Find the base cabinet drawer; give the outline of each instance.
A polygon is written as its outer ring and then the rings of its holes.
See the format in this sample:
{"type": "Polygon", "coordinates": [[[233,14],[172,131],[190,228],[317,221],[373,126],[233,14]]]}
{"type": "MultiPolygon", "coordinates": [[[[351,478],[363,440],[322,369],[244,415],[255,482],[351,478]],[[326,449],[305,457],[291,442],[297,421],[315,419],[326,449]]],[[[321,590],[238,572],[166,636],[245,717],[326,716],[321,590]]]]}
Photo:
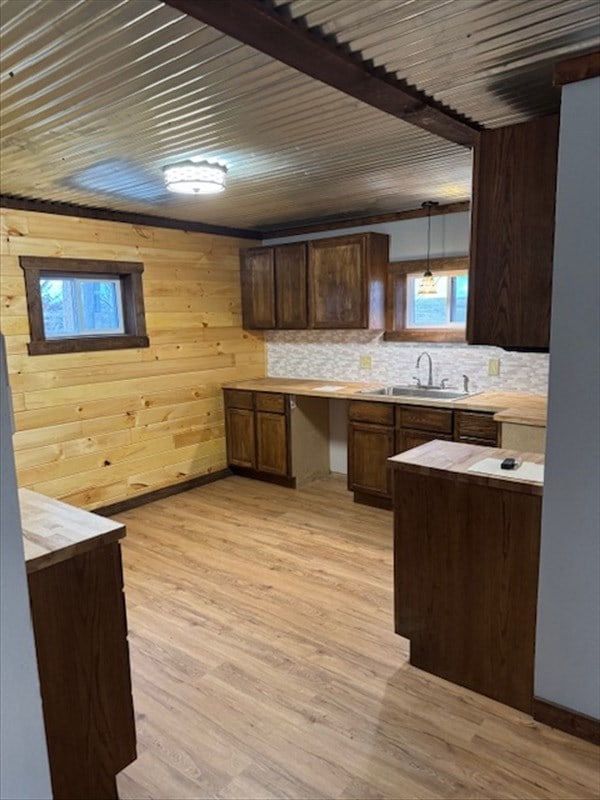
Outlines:
{"type": "Polygon", "coordinates": [[[444,434],[425,433],[421,431],[416,431],[408,429],[401,429],[396,432],[395,445],[396,452],[399,453],[409,450],[437,439],[448,441],[452,441],[452,435],[444,434]]]}
{"type": "Polygon", "coordinates": [[[442,409],[426,407],[412,406],[400,406],[397,411],[398,427],[412,430],[431,431],[442,434],[452,434],[453,412],[451,409],[442,409]]]}
{"type": "Polygon", "coordinates": [[[496,445],[498,440],[498,425],[493,418],[493,414],[481,412],[459,411],[455,411],[454,418],[454,440],[477,444],[496,445]]]}

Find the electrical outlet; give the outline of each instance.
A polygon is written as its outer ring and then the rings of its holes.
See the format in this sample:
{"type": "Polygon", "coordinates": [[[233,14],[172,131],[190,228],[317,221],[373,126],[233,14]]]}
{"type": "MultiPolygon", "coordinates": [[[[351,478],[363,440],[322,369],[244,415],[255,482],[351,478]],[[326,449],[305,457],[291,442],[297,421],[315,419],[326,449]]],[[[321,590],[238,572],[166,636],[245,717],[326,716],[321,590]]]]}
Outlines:
{"type": "Polygon", "coordinates": [[[488,376],[499,376],[500,372],[500,359],[496,357],[488,359],[488,376]]]}
{"type": "Polygon", "coordinates": [[[372,359],[371,355],[361,355],[359,358],[359,369],[372,369],[372,359]]]}

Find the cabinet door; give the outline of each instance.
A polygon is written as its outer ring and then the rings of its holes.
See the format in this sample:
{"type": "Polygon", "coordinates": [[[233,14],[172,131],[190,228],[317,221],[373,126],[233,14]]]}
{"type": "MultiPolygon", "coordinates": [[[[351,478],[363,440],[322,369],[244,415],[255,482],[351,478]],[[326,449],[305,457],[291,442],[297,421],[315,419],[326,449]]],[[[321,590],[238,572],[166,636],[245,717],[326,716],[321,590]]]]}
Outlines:
{"type": "Polygon", "coordinates": [[[313,328],[365,328],[368,324],[368,302],[365,278],[365,241],[363,237],[350,236],[309,242],[309,322],[313,328]]]}
{"type": "Polygon", "coordinates": [[[391,472],[387,465],[387,459],[394,454],[394,429],[390,427],[351,422],[348,429],[348,489],[355,491],[391,498],[391,472]]]}
{"type": "Polygon", "coordinates": [[[522,124],[483,132],[475,150],[467,339],[470,344],[496,345],[506,347],[548,348],[549,335],[558,131],[558,116],[553,115],[522,124]]]}
{"type": "Polygon", "coordinates": [[[275,247],[275,274],[277,327],[283,329],[305,329],[308,324],[307,297],[307,259],[305,243],[295,243],[275,247]]]}
{"type": "Polygon", "coordinates": [[[276,327],[274,248],[253,248],[245,251],[241,254],[241,282],[243,326],[247,329],[270,329],[276,327]]]}
{"type": "Polygon", "coordinates": [[[289,459],[287,415],[267,412],[256,411],[256,470],[280,476],[290,476],[289,459]]]}
{"type": "Polygon", "coordinates": [[[452,436],[447,434],[433,433],[426,433],[419,431],[407,429],[399,429],[396,433],[396,452],[400,453],[437,439],[439,440],[452,441],[452,436]]]}
{"type": "Polygon", "coordinates": [[[256,468],[254,411],[248,409],[230,408],[226,408],[226,435],[228,464],[248,468],[256,468]]]}

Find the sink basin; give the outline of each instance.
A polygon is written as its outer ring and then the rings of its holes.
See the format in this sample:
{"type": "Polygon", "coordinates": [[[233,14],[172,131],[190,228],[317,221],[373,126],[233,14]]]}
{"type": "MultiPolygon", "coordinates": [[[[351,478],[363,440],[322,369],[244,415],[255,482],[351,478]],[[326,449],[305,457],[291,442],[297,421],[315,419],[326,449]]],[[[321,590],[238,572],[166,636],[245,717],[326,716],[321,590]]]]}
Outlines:
{"type": "Polygon", "coordinates": [[[468,393],[462,392],[456,390],[421,387],[409,386],[390,386],[381,389],[367,390],[362,390],[359,394],[383,396],[397,396],[414,397],[434,399],[446,399],[448,400],[462,398],[468,396],[468,393]]]}

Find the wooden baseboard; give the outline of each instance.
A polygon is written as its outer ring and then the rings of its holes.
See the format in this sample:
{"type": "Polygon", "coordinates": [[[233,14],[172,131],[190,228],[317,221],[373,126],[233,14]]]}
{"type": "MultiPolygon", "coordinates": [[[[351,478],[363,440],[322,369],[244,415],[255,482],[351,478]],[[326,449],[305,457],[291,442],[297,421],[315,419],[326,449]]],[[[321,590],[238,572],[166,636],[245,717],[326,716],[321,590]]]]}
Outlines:
{"type": "Polygon", "coordinates": [[[296,487],[296,479],[284,476],[275,475],[249,468],[241,467],[232,465],[230,468],[232,473],[240,476],[271,483],[285,487],[295,489],[296,487]]]}
{"type": "Polygon", "coordinates": [[[160,499],[226,478],[232,475],[231,470],[227,468],[222,470],[204,475],[133,497],[97,508],[92,512],[104,516],[115,515],[160,499]]]}
{"type": "Polygon", "coordinates": [[[354,502],[357,503],[386,510],[392,510],[393,506],[390,498],[383,497],[362,492],[358,492],[354,491],[354,502]]]}
{"type": "Polygon", "coordinates": [[[600,746],[600,720],[588,716],[542,699],[534,697],[533,704],[533,718],[537,721],[593,743],[600,746]]]}

